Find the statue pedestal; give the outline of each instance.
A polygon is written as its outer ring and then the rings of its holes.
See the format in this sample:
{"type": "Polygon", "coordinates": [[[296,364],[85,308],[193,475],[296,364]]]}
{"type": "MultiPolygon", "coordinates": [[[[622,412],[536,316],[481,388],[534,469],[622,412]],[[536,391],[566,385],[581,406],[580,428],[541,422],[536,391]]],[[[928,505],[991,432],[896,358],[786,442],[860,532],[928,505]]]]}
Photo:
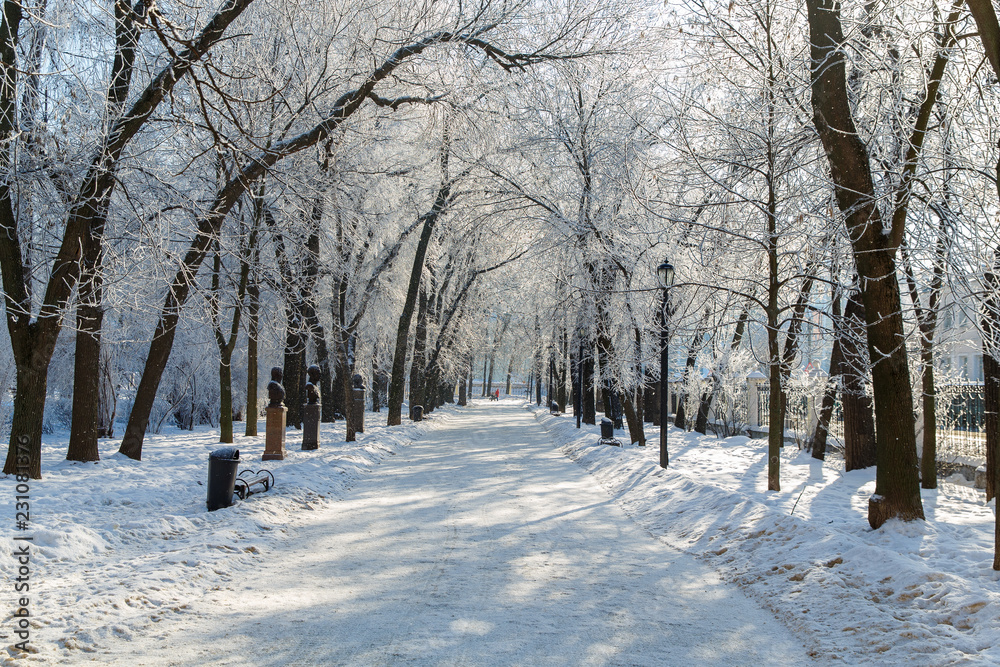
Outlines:
{"type": "Polygon", "coordinates": [[[312,404],[304,404],[302,407],[302,443],[301,447],[302,451],[313,450],[319,449],[319,426],[321,414],[321,405],[317,403],[312,404]]]}
{"type": "Polygon", "coordinates": [[[262,456],[262,460],[283,460],[285,456],[285,433],[287,408],[283,406],[277,407],[268,406],[265,410],[266,416],[265,450],[262,456]]]}

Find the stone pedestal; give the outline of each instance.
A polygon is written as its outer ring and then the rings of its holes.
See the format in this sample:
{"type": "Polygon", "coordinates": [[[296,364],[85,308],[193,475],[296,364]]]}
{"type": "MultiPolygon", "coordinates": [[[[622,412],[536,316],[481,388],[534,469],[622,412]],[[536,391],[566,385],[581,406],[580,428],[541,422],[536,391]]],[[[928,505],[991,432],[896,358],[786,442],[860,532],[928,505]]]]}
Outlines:
{"type": "Polygon", "coordinates": [[[365,392],[364,388],[355,387],[353,390],[353,404],[355,428],[356,433],[364,433],[365,392]]]}
{"type": "Polygon", "coordinates": [[[285,456],[285,432],[287,407],[274,407],[269,406],[265,409],[266,415],[265,451],[262,456],[262,460],[283,460],[285,456]]]}
{"type": "Polygon", "coordinates": [[[317,403],[312,404],[304,404],[302,407],[302,443],[301,447],[302,451],[315,450],[319,448],[319,426],[321,415],[321,405],[317,403]]]}

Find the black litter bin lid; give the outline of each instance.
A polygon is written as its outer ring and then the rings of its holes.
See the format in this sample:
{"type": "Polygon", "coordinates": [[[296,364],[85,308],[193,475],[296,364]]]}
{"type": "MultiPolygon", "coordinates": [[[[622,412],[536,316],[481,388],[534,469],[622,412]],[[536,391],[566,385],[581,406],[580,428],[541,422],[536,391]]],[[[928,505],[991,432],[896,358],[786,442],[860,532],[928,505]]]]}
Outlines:
{"type": "Polygon", "coordinates": [[[239,452],[238,448],[230,447],[222,448],[213,451],[209,454],[210,459],[239,460],[239,452]]]}

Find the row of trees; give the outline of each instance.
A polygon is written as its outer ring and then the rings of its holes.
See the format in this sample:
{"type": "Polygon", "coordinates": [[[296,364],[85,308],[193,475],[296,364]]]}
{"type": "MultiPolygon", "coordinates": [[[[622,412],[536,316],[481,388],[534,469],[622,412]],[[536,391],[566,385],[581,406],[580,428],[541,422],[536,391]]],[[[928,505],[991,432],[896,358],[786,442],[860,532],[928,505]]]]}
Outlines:
{"type": "MultiPolygon", "coordinates": [[[[674,7],[592,1],[553,6],[530,1],[414,4],[229,1],[217,7],[118,2],[104,9],[53,0],[31,7],[8,0],[0,43],[0,170],[0,259],[15,389],[10,441],[28,435],[32,475],[39,476],[45,399],[72,395],[70,459],[95,460],[98,436],[113,431],[115,415],[129,416],[120,451],[140,459],[145,434],[176,414],[188,422],[218,416],[223,441],[233,439],[233,413],[246,415],[247,434],[255,434],[261,366],[282,359],[292,425],[297,424],[306,365],[321,365],[325,421],[344,413],[348,440],[356,428],[343,404],[355,372],[366,376],[391,425],[400,423],[407,377],[411,404],[435,405],[455,387],[462,401],[475,374],[492,375],[501,347],[512,346],[505,375],[520,367],[553,386],[552,399],[565,406],[571,385],[599,386],[609,410],[621,406],[633,441],[644,442],[643,418],[655,396],[663,299],[653,271],[666,256],[678,269],[668,311],[673,367],[687,379],[706,367],[712,382],[677,415],[703,431],[710,407],[727,385],[758,365],[770,379],[769,489],[779,490],[784,394],[799,363],[807,328],[825,332],[832,379],[823,413],[827,422],[838,390],[851,428],[848,466],[878,465],[869,522],[922,517],[919,484],[934,486],[934,428],[923,428],[923,474],[918,472],[913,410],[933,422],[938,313],[946,301],[964,302],[982,320],[988,376],[996,376],[994,218],[999,207],[994,132],[1000,35],[990,2],[898,5],[689,0],[674,7]],[[51,361],[73,357],[72,375],[51,361]]],[[[991,496],[997,487],[996,423],[990,422],[991,496]]],[[[594,391],[586,391],[581,410],[594,419],[594,391]]],[[[823,419],[813,452],[824,455],[823,419]]],[[[12,446],[4,472],[15,469],[12,446]]]]}
{"type": "MultiPolygon", "coordinates": [[[[814,455],[824,455],[825,429],[839,387],[851,432],[847,455],[849,467],[877,466],[876,492],[868,510],[874,528],[889,518],[922,518],[919,485],[935,486],[934,374],[940,308],[956,302],[982,323],[988,392],[995,390],[995,169],[996,72],[983,66],[983,47],[992,59],[997,25],[990,3],[892,6],[809,3],[805,8],[776,2],[690,2],[667,19],[659,60],[645,59],[655,94],[642,91],[634,63],[624,76],[606,63],[576,90],[572,74],[543,107],[547,140],[531,144],[548,156],[525,165],[512,191],[553,219],[550,232],[565,251],[551,277],[577,305],[564,328],[550,335],[540,349],[560,350],[561,338],[581,331],[603,377],[614,383],[628,417],[655,367],[660,297],[653,283],[653,268],[665,255],[676,265],[681,283],[673,290],[670,334],[678,369],[708,368],[715,378],[728,376],[750,319],[750,348],[770,378],[769,488],[779,491],[784,392],[799,361],[804,327],[826,329],[832,380],[814,455]],[[914,411],[924,420],[922,448],[915,441],[914,411]]],[[[990,497],[996,492],[996,432],[988,425],[990,497]]],[[[542,321],[560,321],[564,299],[555,298],[542,321]]],[[[641,427],[630,437],[641,442],[641,427]]]]}
{"type": "MultiPolygon", "coordinates": [[[[126,362],[109,394],[116,397],[127,387],[130,403],[121,452],[137,459],[156,408],[182,320],[207,327],[217,346],[222,438],[232,438],[231,362],[245,330],[248,413],[255,414],[261,321],[274,329],[273,308],[284,309],[284,362],[295,423],[306,347],[313,346],[330,397],[350,383],[362,327],[384,325],[366,317],[370,308],[392,309],[395,295],[388,275],[413,232],[420,235],[400,325],[405,332],[426,273],[433,289],[430,317],[440,328],[428,365],[448,367],[440,357],[462,321],[477,278],[513,260],[490,236],[482,244],[461,245],[462,225],[485,231],[496,204],[478,183],[465,186],[495,142],[476,143],[475,119],[488,119],[497,100],[531,68],[585,55],[615,22],[600,6],[543,8],[531,2],[421,7],[316,3],[273,6],[242,0],[211,7],[117,3],[107,10],[44,3],[30,11],[14,0],[5,4],[0,111],[5,180],[0,191],[0,250],[10,348],[17,373],[10,442],[27,436],[31,448],[29,474],[38,477],[48,370],[64,327],[75,334],[72,425],[69,459],[94,460],[102,411],[101,383],[110,362],[102,351],[106,312],[115,310],[131,329],[154,325],[140,369],[126,362]],[[446,230],[434,224],[445,215],[460,219],[446,230]],[[460,147],[448,135],[457,131],[464,135],[460,147]],[[205,306],[190,314],[192,299],[205,306]]],[[[390,421],[398,420],[400,371],[395,368],[389,392],[390,421]]],[[[4,470],[14,471],[16,451],[11,447],[4,470]]]]}

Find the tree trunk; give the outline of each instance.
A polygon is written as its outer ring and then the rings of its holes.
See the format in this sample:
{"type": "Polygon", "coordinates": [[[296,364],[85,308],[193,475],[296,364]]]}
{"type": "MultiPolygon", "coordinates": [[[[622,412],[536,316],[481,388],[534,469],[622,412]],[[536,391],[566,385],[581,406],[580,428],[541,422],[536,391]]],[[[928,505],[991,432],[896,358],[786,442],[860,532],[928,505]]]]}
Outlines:
{"type": "Polygon", "coordinates": [[[623,407],[628,427],[631,442],[636,443],[640,446],[645,446],[646,440],[642,420],[635,409],[634,394],[626,393],[623,397],[623,407]]]}
{"type": "MultiPolygon", "coordinates": [[[[922,379],[922,395],[923,427],[921,469],[921,487],[925,489],[935,489],[937,476],[936,461],[936,436],[937,432],[936,415],[936,394],[933,364],[933,342],[922,337],[921,352],[921,361],[923,366],[922,379]]],[[[984,365],[986,356],[984,354],[984,365]]]]}
{"type": "Polygon", "coordinates": [[[10,475],[27,475],[33,479],[41,479],[41,443],[44,408],[46,396],[46,376],[50,355],[33,354],[29,356],[30,363],[16,364],[16,391],[14,401],[10,442],[3,473],[10,475]]]}
{"type": "MultiPolygon", "coordinates": [[[[558,378],[557,403],[561,412],[565,413],[569,399],[567,388],[567,381],[569,373],[570,358],[569,347],[569,332],[564,328],[562,332],[558,378]]],[[[640,410],[640,421],[642,420],[640,410]]]]}
{"type": "Polygon", "coordinates": [[[114,427],[117,411],[117,384],[111,356],[106,349],[102,349],[100,368],[101,379],[99,383],[98,408],[98,438],[114,438],[114,427]]]}
{"type": "Polygon", "coordinates": [[[994,272],[987,272],[984,276],[987,294],[983,300],[982,327],[984,384],[984,422],[986,445],[986,502],[992,501],[1000,491],[1000,415],[1000,363],[996,360],[1000,349],[1000,280],[994,272]]]}
{"type": "Polygon", "coordinates": [[[287,408],[286,419],[286,424],[297,429],[301,428],[301,406],[304,396],[305,372],[305,349],[306,345],[301,327],[301,315],[289,304],[286,331],[286,342],[283,359],[283,384],[285,391],[285,403],[287,408]]]}
{"type": "Polygon", "coordinates": [[[654,426],[658,427],[660,423],[659,407],[660,403],[660,385],[659,381],[653,380],[651,372],[647,369],[645,376],[646,382],[646,388],[644,393],[645,399],[645,414],[649,423],[654,426]]]}
{"type": "Polygon", "coordinates": [[[77,318],[76,347],[74,365],[74,384],[71,434],[66,459],[74,461],[99,461],[98,435],[100,384],[101,335],[104,312],[101,302],[100,274],[90,274],[80,285],[77,318]]]}
{"type": "Polygon", "coordinates": [[[220,350],[219,376],[220,392],[220,443],[234,443],[233,421],[232,366],[232,350],[227,347],[220,350]]]}
{"type": "MultiPolygon", "coordinates": [[[[996,465],[1000,452],[1000,436],[997,432],[997,413],[1000,409],[1000,389],[997,384],[1000,380],[1000,368],[998,368],[998,352],[996,336],[1000,326],[996,296],[997,277],[991,273],[986,276],[987,282],[993,289],[985,305],[987,310],[983,320],[990,319],[989,335],[992,340],[988,352],[984,349],[984,375],[986,379],[986,401],[992,401],[985,406],[987,430],[987,484],[992,486],[995,495],[1000,489],[1000,465],[996,465]],[[989,459],[992,451],[994,464],[990,470],[989,459]],[[987,358],[989,356],[990,371],[986,372],[987,358]],[[989,427],[991,419],[993,423],[992,433],[989,427]]],[[[969,7],[975,19],[984,49],[996,76],[1000,78],[1000,25],[991,0],[968,0],[969,7]]],[[[1000,510],[996,514],[993,570],[1000,570],[1000,510]]],[[[995,167],[997,195],[1000,195],[1000,159],[995,167]]]]}
{"type": "Polygon", "coordinates": [[[175,284],[168,294],[167,301],[162,311],[152,338],[140,382],[136,392],[124,437],[119,451],[124,455],[135,460],[141,460],[142,445],[159,384],[169,358],[175,336],[180,308],[187,296],[185,288],[182,301],[176,296],[180,291],[175,284]]]}
{"type": "Polygon", "coordinates": [[[781,370],[778,362],[779,354],[778,334],[775,317],[774,322],[770,322],[767,331],[769,356],[772,361],[768,366],[769,370],[769,403],[768,417],[769,421],[768,436],[768,491],[780,492],[780,452],[784,442],[784,405],[781,399],[781,370]]]}
{"type": "Polygon", "coordinates": [[[436,198],[431,210],[423,216],[424,222],[414,257],[404,306],[398,323],[389,393],[387,426],[400,425],[405,385],[405,360],[408,347],[408,337],[414,309],[417,299],[427,251],[436,221],[442,216],[453,201],[451,193],[452,182],[449,176],[449,158],[450,150],[448,130],[446,125],[442,140],[440,159],[442,179],[436,198]]]}
{"type": "Polygon", "coordinates": [[[838,379],[842,372],[842,346],[840,336],[838,333],[833,344],[830,362],[830,371],[823,397],[811,446],[811,454],[813,458],[824,461],[829,430],[829,426],[832,416],[840,383],[838,379]]]}
{"type": "MultiPolygon", "coordinates": [[[[408,345],[409,331],[418,297],[420,282],[427,250],[437,215],[428,215],[425,220],[413,262],[407,294],[397,328],[392,370],[389,388],[387,426],[400,425],[405,387],[405,364],[408,345]]],[[[448,190],[442,188],[446,199],[448,190]]],[[[443,197],[439,191],[439,201],[443,197]]]]}
{"type": "Polygon", "coordinates": [[[258,395],[258,349],[260,296],[259,285],[253,278],[248,288],[249,299],[248,310],[247,378],[246,405],[246,419],[245,436],[258,436],[257,430],[259,414],[258,395]]]}
{"type": "MultiPolygon", "coordinates": [[[[306,311],[307,326],[315,346],[316,354],[316,364],[320,369],[320,391],[321,397],[332,396],[333,378],[333,372],[324,329],[321,325],[315,307],[309,306],[306,311]]],[[[333,423],[335,419],[335,407],[332,399],[327,406],[327,401],[321,399],[321,423],[333,423]]]]}
{"type": "Polygon", "coordinates": [[[382,397],[382,390],[381,373],[378,366],[378,357],[377,352],[372,354],[371,367],[372,378],[371,397],[372,408],[373,412],[380,412],[382,397]]]}
{"type": "Polygon", "coordinates": [[[486,384],[485,386],[487,395],[492,396],[492,386],[495,367],[495,349],[491,351],[488,361],[488,372],[486,384]]]}
{"type": "Polygon", "coordinates": [[[845,309],[842,344],[842,351],[844,359],[842,400],[844,419],[845,449],[845,467],[847,471],[869,467],[877,463],[875,423],[872,414],[872,402],[865,389],[864,368],[868,367],[868,358],[863,348],[865,313],[858,294],[854,293],[849,298],[845,309]]]}
{"type": "Polygon", "coordinates": [[[536,378],[535,391],[535,398],[536,406],[540,406],[542,401],[542,389],[543,385],[541,377],[541,360],[540,353],[536,353],[536,370],[535,374],[536,378]]]}
{"type": "MultiPolygon", "coordinates": [[[[0,259],[7,320],[15,362],[18,368],[11,439],[3,472],[40,478],[41,443],[47,372],[62,321],[62,315],[83,267],[95,275],[99,272],[100,246],[109,202],[116,184],[115,167],[127,145],[181,78],[224,33],[227,26],[249,5],[249,1],[228,4],[212,18],[211,29],[206,29],[160,71],[135,101],[127,115],[121,113],[129,94],[138,31],[134,24],[135,16],[128,3],[115,5],[116,50],[107,93],[108,127],[70,205],[64,233],[49,276],[44,298],[37,317],[31,315],[30,279],[26,279],[24,263],[9,181],[0,185],[0,226],[7,231],[0,236],[0,259]]],[[[0,153],[0,173],[13,174],[13,141],[17,126],[18,31],[22,15],[20,3],[6,1],[0,35],[0,136],[6,148],[0,153]]],[[[26,123],[33,122],[34,108],[21,109],[26,123]]],[[[96,415],[81,415],[77,425],[86,430],[82,424],[96,415]]],[[[79,429],[76,447],[89,448],[90,444],[81,442],[79,429]]],[[[26,64],[31,72],[30,56],[26,64]]]]}
{"type": "Polygon", "coordinates": [[[466,379],[464,376],[460,381],[458,389],[458,406],[466,406],[468,401],[467,398],[467,384],[466,379]]]}
{"type": "Polygon", "coordinates": [[[352,369],[348,364],[346,355],[342,354],[337,354],[337,376],[344,396],[345,436],[345,442],[352,442],[356,441],[357,425],[355,417],[355,412],[353,408],[353,384],[352,380],[353,376],[352,369]]]}
{"type": "Polygon", "coordinates": [[[467,386],[468,384],[467,395],[469,401],[473,395],[474,379],[474,356],[470,353],[469,357],[469,361],[467,373],[467,386]]]}
{"type": "MultiPolygon", "coordinates": [[[[697,333],[693,336],[688,349],[688,354],[685,365],[683,388],[678,399],[678,405],[674,425],[679,428],[686,429],[687,423],[685,412],[685,406],[688,396],[687,385],[691,383],[696,363],[699,345],[703,338],[703,328],[700,326],[697,333]]],[[[708,312],[706,310],[705,317],[707,318],[708,312]]]]}
{"type": "Polygon", "coordinates": [[[410,418],[413,419],[413,408],[417,405],[423,406],[426,415],[433,410],[433,406],[429,404],[427,392],[428,385],[425,373],[426,365],[427,325],[428,298],[426,290],[422,287],[419,292],[417,317],[414,335],[414,343],[409,378],[410,389],[409,394],[410,418]]]}
{"type": "Polygon", "coordinates": [[[699,402],[699,406],[695,423],[694,431],[703,435],[707,434],[707,428],[708,418],[714,396],[714,392],[710,390],[702,393],[699,402]]]}
{"type": "Polygon", "coordinates": [[[902,239],[904,220],[892,225],[887,234],[879,209],[867,149],[855,126],[847,90],[844,39],[840,18],[840,5],[833,0],[807,0],[812,69],[811,74],[814,121],[829,162],[838,204],[845,217],[861,285],[865,309],[870,357],[875,363],[872,372],[874,388],[878,463],[875,492],[869,502],[869,524],[878,529],[890,518],[909,520],[923,518],[917,466],[912,397],[907,361],[899,285],[896,275],[895,255],[902,239]]]}
{"type": "Polygon", "coordinates": [[[837,378],[843,374],[843,358],[842,341],[843,331],[841,299],[838,293],[838,287],[834,286],[832,298],[832,318],[834,329],[834,338],[829,365],[829,373],[811,445],[811,454],[814,459],[825,460],[825,455],[830,423],[840,382],[837,378]]]}
{"type": "Polygon", "coordinates": [[[591,346],[586,345],[583,347],[584,353],[584,357],[582,363],[582,422],[591,425],[596,425],[596,405],[594,389],[594,360],[591,346]]]}

